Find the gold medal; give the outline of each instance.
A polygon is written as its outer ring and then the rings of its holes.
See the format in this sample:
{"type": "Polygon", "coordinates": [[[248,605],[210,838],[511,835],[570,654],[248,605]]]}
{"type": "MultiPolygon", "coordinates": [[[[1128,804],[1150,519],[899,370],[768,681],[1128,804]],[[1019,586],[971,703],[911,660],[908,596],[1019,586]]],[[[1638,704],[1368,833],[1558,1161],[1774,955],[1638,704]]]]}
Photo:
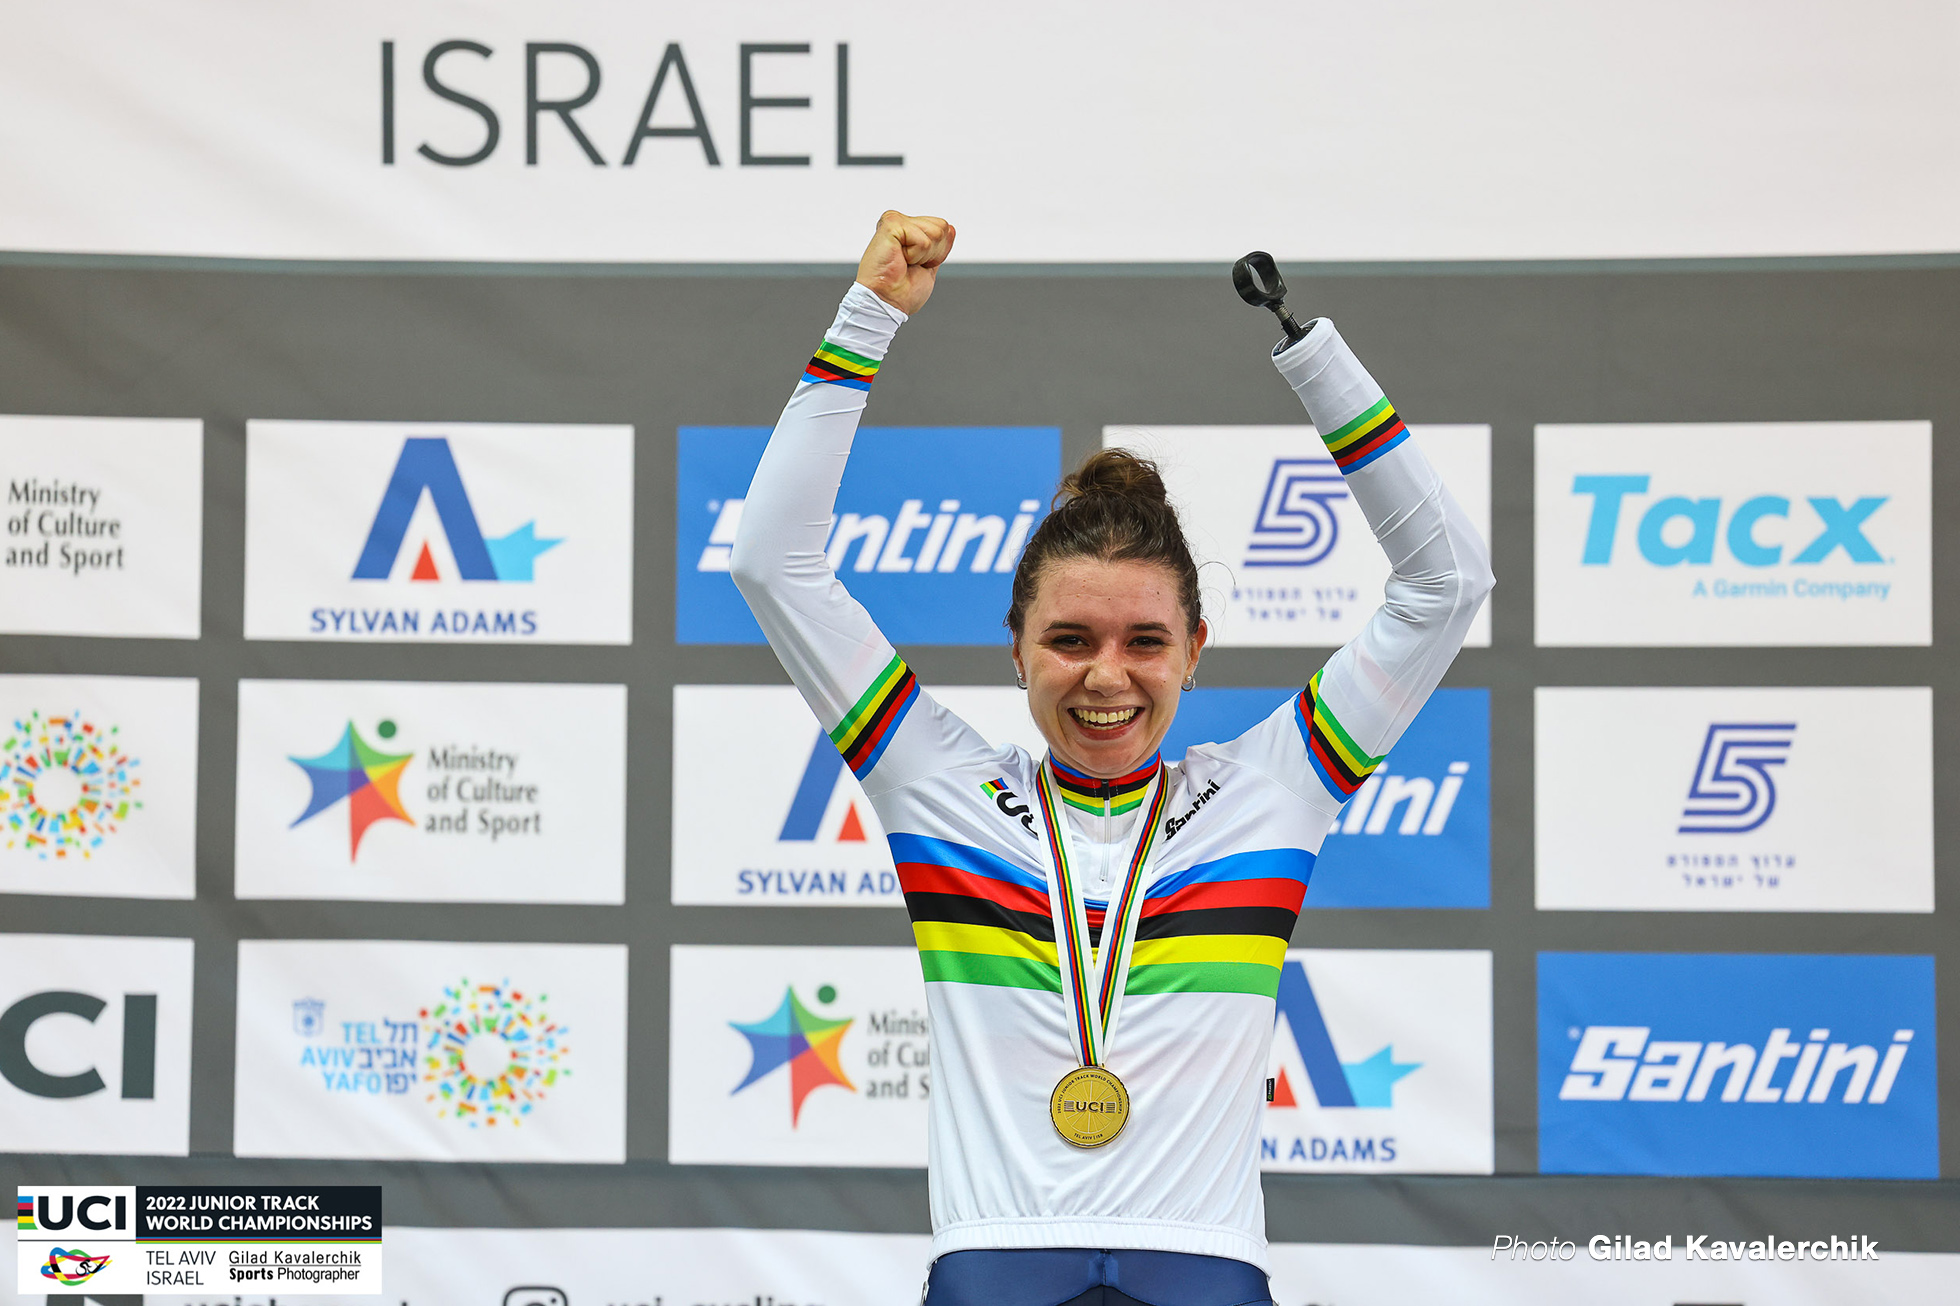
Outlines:
{"type": "Polygon", "coordinates": [[[1106,1068],[1084,1066],[1072,1070],[1059,1081],[1051,1096],[1050,1111],[1054,1127],[1064,1140],[1079,1148],[1096,1148],[1109,1143],[1123,1130],[1129,1115],[1129,1094],[1120,1079],[1106,1068]]]}

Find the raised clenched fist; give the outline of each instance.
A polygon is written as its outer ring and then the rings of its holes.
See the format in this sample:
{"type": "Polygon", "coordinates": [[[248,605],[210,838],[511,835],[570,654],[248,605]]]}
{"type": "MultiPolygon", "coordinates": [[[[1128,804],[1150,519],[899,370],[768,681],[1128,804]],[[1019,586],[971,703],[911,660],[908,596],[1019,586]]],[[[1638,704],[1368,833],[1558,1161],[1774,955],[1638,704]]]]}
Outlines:
{"type": "Polygon", "coordinates": [[[911,216],[886,210],[860,262],[856,281],[908,315],[917,312],[932,294],[938,268],[950,254],[956,235],[955,228],[941,217],[911,216]]]}

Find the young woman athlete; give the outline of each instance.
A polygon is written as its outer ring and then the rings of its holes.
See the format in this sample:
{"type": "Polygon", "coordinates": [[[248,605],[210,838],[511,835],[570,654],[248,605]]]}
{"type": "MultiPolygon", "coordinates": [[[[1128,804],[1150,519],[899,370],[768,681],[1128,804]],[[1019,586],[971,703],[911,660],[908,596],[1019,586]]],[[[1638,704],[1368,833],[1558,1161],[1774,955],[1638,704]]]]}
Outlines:
{"type": "Polygon", "coordinates": [[[1155,467],[1123,452],[1099,452],[1063,483],[1060,501],[1032,535],[1012,581],[1012,659],[1049,755],[993,746],[929,696],[825,560],[835,494],[868,393],[898,327],[925,304],[956,233],[944,220],[885,213],[830,329],[784,410],[749,491],[732,560],[733,577],[783,664],[857,776],[888,834],[921,956],[931,1021],[930,1182],[934,1253],[927,1306],[1232,1306],[1269,1300],[1258,1149],[1278,977],[1315,855],[1342,805],[1386,754],[1448,668],[1491,582],[1485,546],[1374,382],[1325,318],[1274,356],[1393,564],[1385,601],[1361,631],[1265,720],[1231,742],[1192,747],[1179,765],[1164,765],[1157,752],[1207,641],[1194,564],[1155,467]]]}

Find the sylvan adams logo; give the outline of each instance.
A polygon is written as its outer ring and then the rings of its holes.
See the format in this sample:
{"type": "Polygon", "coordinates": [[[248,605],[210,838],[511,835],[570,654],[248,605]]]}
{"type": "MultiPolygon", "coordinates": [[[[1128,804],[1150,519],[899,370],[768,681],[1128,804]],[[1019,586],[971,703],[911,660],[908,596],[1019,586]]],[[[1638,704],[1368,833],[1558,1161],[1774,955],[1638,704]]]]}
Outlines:
{"type": "MultiPolygon", "coordinates": [[[[1277,994],[1277,1015],[1285,1020],[1309,1078],[1314,1097],[1321,1107],[1392,1108],[1394,1084],[1421,1068],[1422,1062],[1396,1062],[1392,1044],[1386,1044],[1366,1059],[1355,1062],[1340,1061],[1303,965],[1290,958],[1283,966],[1277,994]]],[[[1278,1069],[1269,1108],[1293,1108],[1301,1105],[1283,1065],[1278,1069]]]]}
{"type": "MultiPolygon", "coordinates": [[[[844,770],[842,756],[827,734],[819,732],[778,837],[780,842],[813,842],[818,840],[824,816],[831,804],[834,792],[844,770]]],[[[848,801],[843,818],[832,838],[836,842],[867,842],[867,833],[854,801],[848,801]]]]}
{"type": "MultiPolygon", "coordinates": [[[[291,823],[291,829],[346,801],[349,827],[349,861],[356,859],[364,833],[378,821],[393,820],[414,824],[398,793],[402,774],[414,753],[386,754],[367,745],[351,721],[346,724],[342,737],[330,750],[313,757],[290,757],[306,774],[313,788],[305,810],[291,823]]],[[[385,740],[397,734],[395,723],[385,719],[377,724],[376,735],[385,740]]]]}
{"type": "Polygon", "coordinates": [[[505,981],[499,984],[473,984],[466,979],[444,990],[441,999],[418,1013],[427,1030],[422,1081],[439,1117],[458,1120],[473,1128],[517,1127],[572,1070],[568,1062],[570,1029],[549,1017],[547,993],[528,995],[505,981]]]}
{"type": "Polygon", "coordinates": [[[97,1273],[109,1265],[111,1258],[107,1255],[92,1255],[81,1249],[65,1249],[56,1246],[51,1251],[46,1263],[39,1268],[43,1277],[65,1285],[84,1284],[97,1273]]]}
{"type": "Polygon", "coordinates": [[[1690,785],[1678,833],[1745,833],[1760,828],[1775,811],[1777,799],[1775,779],[1769,768],[1786,764],[1797,724],[1793,723],[1718,723],[1710,724],[1690,785]]]}
{"type": "MultiPolygon", "coordinates": [[[[403,549],[414,513],[425,491],[431,499],[459,579],[467,581],[532,582],[537,557],[564,542],[563,537],[539,539],[533,520],[498,538],[484,537],[446,437],[408,437],[405,442],[352,575],[355,580],[389,580],[403,549]]],[[[445,580],[425,538],[407,578],[414,581],[445,580]]]]}
{"type": "MultiPolygon", "coordinates": [[[[731,1092],[732,1096],[769,1076],[779,1068],[788,1065],[792,1128],[797,1125],[805,1099],[818,1087],[835,1084],[855,1093],[856,1089],[840,1065],[841,1041],[854,1020],[847,1018],[832,1020],[817,1016],[801,1003],[792,987],[786,987],[782,1002],[773,1014],[753,1024],[728,1022],[749,1041],[752,1060],[747,1074],[731,1092]]],[[[836,989],[824,984],[815,994],[820,1005],[828,1005],[836,1000],[836,989]]]]}
{"type": "Polygon", "coordinates": [[[34,853],[44,860],[64,860],[73,855],[88,859],[142,803],[133,796],[142,783],[133,773],[138,763],[120,747],[117,726],[104,729],[74,712],[46,717],[36,710],[15,721],[0,743],[0,825],[4,825],[5,846],[34,853]]]}

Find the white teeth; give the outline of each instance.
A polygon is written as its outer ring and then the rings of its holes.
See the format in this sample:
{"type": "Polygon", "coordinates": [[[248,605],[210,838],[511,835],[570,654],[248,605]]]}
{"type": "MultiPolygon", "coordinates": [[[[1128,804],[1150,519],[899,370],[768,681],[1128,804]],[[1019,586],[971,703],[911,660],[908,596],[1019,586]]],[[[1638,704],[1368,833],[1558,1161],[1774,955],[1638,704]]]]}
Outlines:
{"type": "Polygon", "coordinates": [[[1078,721],[1086,725],[1103,726],[1113,726],[1127,723],[1140,712],[1141,708],[1132,706],[1124,708],[1106,711],[1079,708],[1069,709],[1078,721]]]}

